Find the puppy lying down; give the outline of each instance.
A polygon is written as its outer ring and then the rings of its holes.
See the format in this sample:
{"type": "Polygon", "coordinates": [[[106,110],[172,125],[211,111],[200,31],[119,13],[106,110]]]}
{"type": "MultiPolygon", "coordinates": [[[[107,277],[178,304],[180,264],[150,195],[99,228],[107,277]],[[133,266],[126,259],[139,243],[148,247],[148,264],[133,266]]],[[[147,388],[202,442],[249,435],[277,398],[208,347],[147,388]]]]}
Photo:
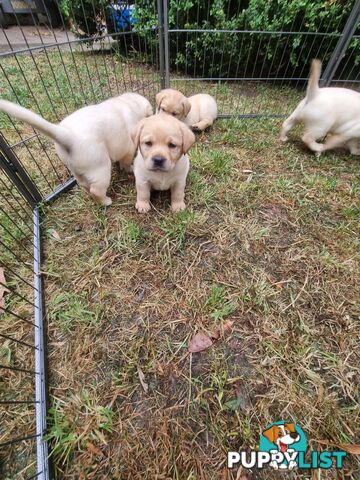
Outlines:
{"type": "Polygon", "coordinates": [[[0,100],[0,110],[12,116],[29,124],[55,142],[55,148],[59,157],[70,170],[79,184],[87,190],[95,201],[104,205],[112,204],[111,198],[107,196],[107,190],[110,184],[112,163],[118,162],[122,168],[129,169],[133,161],[135,151],[135,147],[130,134],[133,127],[143,118],[153,114],[152,108],[148,100],[138,94],[132,93],[126,93],[120,96],[109,99],[99,104],[85,107],[76,111],[57,124],[50,123],[35,113],[11,102],[0,100]]]}
{"type": "Polygon", "coordinates": [[[156,102],[157,112],[161,111],[169,114],[184,122],[187,125],[194,131],[202,131],[211,126],[217,117],[217,105],[215,99],[211,96],[207,94],[198,94],[187,98],[180,91],[173,89],[166,89],[159,92],[156,96],[156,102]]]}
{"type": "Polygon", "coordinates": [[[189,167],[189,159],[186,154],[195,141],[195,136],[185,124],[168,115],[160,114],[141,120],[132,133],[133,140],[138,149],[134,164],[134,173],[136,182],[137,198],[135,207],[141,214],[150,211],[150,195],[151,189],[160,190],[166,190],[171,189],[171,209],[175,212],[185,210],[184,196],[185,185],[189,167]]]}
{"type": "Polygon", "coordinates": [[[302,138],[303,142],[313,151],[319,153],[345,144],[353,155],[360,155],[360,149],[358,143],[360,136],[360,93],[344,88],[319,88],[319,81],[321,70],[321,62],[313,59],[311,67],[306,96],[299,104],[295,110],[283,124],[280,139],[285,142],[288,139],[287,134],[295,125],[301,122],[305,124],[305,132],[302,138]],[[317,140],[326,136],[325,143],[319,143],[317,140]]]}

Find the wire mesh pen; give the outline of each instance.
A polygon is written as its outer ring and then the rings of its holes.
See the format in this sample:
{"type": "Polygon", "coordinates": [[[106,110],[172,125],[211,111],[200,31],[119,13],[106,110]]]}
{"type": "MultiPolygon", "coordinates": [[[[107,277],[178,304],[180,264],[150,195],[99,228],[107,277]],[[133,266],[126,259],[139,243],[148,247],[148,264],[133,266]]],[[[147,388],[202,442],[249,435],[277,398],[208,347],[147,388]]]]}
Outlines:
{"type": "MultiPolygon", "coordinates": [[[[322,86],[341,85],[357,89],[359,84],[360,38],[360,0],[348,2],[340,14],[334,7],[326,16],[319,9],[319,16],[310,23],[300,5],[288,19],[279,9],[277,1],[267,3],[267,17],[272,28],[264,30],[251,1],[224,1],[224,15],[219,19],[215,1],[207,0],[196,2],[189,9],[179,0],[137,1],[135,5],[119,2],[105,7],[103,3],[82,1],[66,2],[67,14],[57,0],[49,11],[48,2],[41,0],[37,10],[31,10],[27,17],[28,26],[24,27],[20,14],[15,10],[6,18],[6,24],[13,23],[9,28],[2,27],[2,50],[0,54],[0,95],[33,110],[51,121],[57,122],[78,108],[129,91],[138,92],[153,101],[157,92],[164,87],[179,88],[186,96],[205,91],[216,96],[220,118],[248,118],[281,117],[290,112],[304,92],[310,58],[322,58],[323,64],[322,86]],[[21,37],[21,47],[15,45],[9,31],[16,27],[21,37]],[[78,36],[70,34],[66,16],[71,17],[78,36]],[[31,35],[41,42],[33,46],[31,35]],[[277,109],[280,97],[283,109],[277,109]],[[59,28],[54,27],[54,17],[59,28]]],[[[71,189],[75,183],[66,167],[57,159],[51,142],[27,126],[1,114],[0,159],[0,361],[1,377],[0,400],[0,477],[12,479],[51,478],[48,447],[46,437],[47,403],[46,329],[41,268],[42,264],[42,242],[41,221],[43,208],[71,189]]]]}

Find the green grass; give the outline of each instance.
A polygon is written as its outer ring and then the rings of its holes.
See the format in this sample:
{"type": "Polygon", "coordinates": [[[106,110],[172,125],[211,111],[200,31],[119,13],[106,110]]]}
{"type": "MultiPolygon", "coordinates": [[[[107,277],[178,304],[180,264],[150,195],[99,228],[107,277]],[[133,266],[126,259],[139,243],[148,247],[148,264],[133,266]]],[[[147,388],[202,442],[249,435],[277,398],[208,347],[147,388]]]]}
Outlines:
{"type": "Polygon", "coordinates": [[[53,446],[51,454],[57,459],[59,471],[72,459],[76,448],[85,449],[93,453],[98,451],[101,456],[101,450],[94,446],[94,442],[102,445],[106,445],[104,434],[112,432],[114,412],[109,408],[94,404],[93,391],[84,389],[79,397],[75,396],[66,404],[60,400],[56,400],[54,406],[50,409],[48,418],[49,426],[46,438],[53,446]],[[82,428],[82,422],[83,418],[86,424],[86,428],[82,428]]]}
{"type": "Polygon", "coordinates": [[[127,220],[123,219],[120,223],[118,227],[117,237],[114,241],[114,244],[120,253],[122,251],[131,253],[137,246],[142,240],[142,235],[141,228],[137,225],[135,221],[131,220],[127,220]]]}
{"type": "Polygon", "coordinates": [[[172,244],[175,248],[179,250],[183,249],[186,236],[187,232],[191,229],[191,226],[195,223],[196,217],[195,213],[188,210],[180,212],[170,217],[166,218],[160,222],[160,228],[164,235],[162,242],[172,244]]]}
{"type": "MultiPolygon", "coordinates": [[[[259,447],[259,434],[266,424],[285,418],[296,422],[305,429],[312,449],[320,448],[314,440],[355,443],[358,435],[358,376],[359,250],[359,219],[358,196],[360,189],[358,159],[341,150],[316,158],[301,145],[299,128],[293,130],[288,145],[279,145],[278,136],[281,119],[218,120],[210,133],[199,135],[190,153],[191,166],[186,189],[186,211],[172,214],[167,193],[153,194],[151,213],[141,216],[135,210],[135,186],[128,176],[115,171],[109,193],[114,203],[109,209],[96,205],[77,187],[46,208],[42,227],[45,241],[43,274],[45,283],[49,339],[50,393],[49,436],[58,478],[150,478],[235,480],[241,473],[225,470],[226,451],[259,447]],[[214,332],[228,321],[233,326],[205,352],[189,355],[187,349],[189,341],[198,331],[214,332]]],[[[288,112],[299,99],[299,92],[286,87],[184,82],[179,78],[172,86],[186,87],[188,95],[206,89],[217,96],[221,113],[288,112]]],[[[26,150],[20,149],[21,158],[45,191],[59,182],[49,161],[33,143],[32,147],[46,174],[44,179],[26,150]]],[[[28,74],[43,110],[54,121],[51,105],[38,81],[36,71],[27,57],[18,57],[28,74]]],[[[33,331],[3,314],[1,326],[20,339],[30,339],[33,331]]],[[[0,352],[4,362],[26,363],[27,355],[7,342],[0,352]]],[[[61,116],[65,114],[57,88],[41,54],[38,59],[61,116]]],[[[5,304],[31,320],[31,308],[10,294],[5,304]]],[[[349,455],[343,472],[347,479],[354,480],[359,474],[359,459],[349,455]]],[[[11,436],[27,429],[29,416],[21,412],[21,426],[5,418],[11,436]]],[[[76,103],[58,64],[57,70],[71,109],[76,103]]],[[[269,470],[248,475],[252,478],[275,480],[279,474],[269,470]]],[[[23,294],[32,294],[6,271],[7,282],[23,294]]],[[[85,67],[78,57],[89,101],[93,95],[85,67]]],[[[31,103],[31,97],[20,80],[18,94],[26,105],[31,103]]],[[[109,87],[97,82],[95,75],[93,85],[96,99],[109,87]]],[[[5,63],[13,80],[21,79],[15,63],[5,63]]],[[[3,117],[6,136],[15,141],[17,136],[3,117]]],[[[55,166],[59,165],[50,142],[46,151],[55,166]]],[[[313,472],[296,472],[290,479],[310,478],[313,472]]],[[[321,480],[333,480],[335,471],[321,472],[321,480]]],[[[71,58],[65,54],[73,79],[77,74],[71,58]]],[[[3,389],[13,385],[13,378],[4,374],[3,389]]],[[[14,385],[20,393],[33,391],[21,383],[14,385]]],[[[88,66],[95,73],[95,58],[88,56],[88,66]]],[[[22,243],[21,233],[14,229],[14,235],[22,243]]],[[[61,179],[67,178],[67,171],[60,169],[61,179]]],[[[134,76],[141,80],[141,68],[134,76]]],[[[143,79],[154,76],[148,70],[143,79]]],[[[54,53],[53,62],[62,60],[54,53]]],[[[154,99],[153,91],[144,92],[154,99]]],[[[30,270],[24,278],[33,278],[30,270]]],[[[32,133],[22,126],[25,135],[32,133]]],[[[14,98],[7,88],[7,97],[14,98]]]]}
{"type": "Polygon", "coordinates": [[[96,305],[94,310],[90,310],[88,305],[87,298],[67,292],[63,292],[54,297],[51,301],[49,306],[51,311],[51,320],[57,324],[62,331],[68,331],[77,324],[82,324],[88,326],[93,326],[101,322],[102,309],[102,305],[96,305]]]}
{"type": "Polygon", "coordinates": [[[211,317],[216,322],[225,318],[232,314],[236,309],[236,303],[228,300],[227,296],[226,287],[215,285],[211,287],[209,295],[204,304],[205,310],[209,312],[211,317]]]}

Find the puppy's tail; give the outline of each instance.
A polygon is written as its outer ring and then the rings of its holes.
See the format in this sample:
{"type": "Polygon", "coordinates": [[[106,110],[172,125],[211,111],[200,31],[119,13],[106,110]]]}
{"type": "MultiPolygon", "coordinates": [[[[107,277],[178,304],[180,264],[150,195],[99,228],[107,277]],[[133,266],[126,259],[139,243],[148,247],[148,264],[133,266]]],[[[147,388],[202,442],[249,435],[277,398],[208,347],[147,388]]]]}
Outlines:
{"type": "Polygon", "coordinates": [[[307,103],[314,99],[317,95],[320,89],[319,86],[319,80],[321,72],[321,68],[322,64],[320,60],[316,59],[313,59],[311,63],[310,74],[307,87],[306,99],[306,103],[307,103]]]}
{"type": "Polygon", "coordinates": [[[65,128],[59,125],[53,124],[47,121],[37,114],[14,103],[4,100],[0,100],[0,110],[17,119],[29,124],[37,130],[55,141],[68,150],[71,148],[72,144],[70,132],[65,128]]]}

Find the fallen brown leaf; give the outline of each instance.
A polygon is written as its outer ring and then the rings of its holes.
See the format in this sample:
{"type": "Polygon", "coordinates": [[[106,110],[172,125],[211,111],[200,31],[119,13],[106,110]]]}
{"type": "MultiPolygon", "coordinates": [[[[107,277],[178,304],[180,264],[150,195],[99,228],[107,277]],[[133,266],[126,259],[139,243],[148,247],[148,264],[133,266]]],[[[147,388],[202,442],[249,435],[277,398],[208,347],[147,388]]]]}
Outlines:
{"type": "Polygon", "coordinates": [[[358,444],[349,444],[335,443],[324,440],[319,440],[315,439],[316,442],[324,445],[332,447],[336,447],[349,453],[357,455],[360,455],[360,445],[358,444]]]}
{"type": "Polygon", "coordinates": [[[217,329],[209,335],[208,335],[203,332],[198,333],[190,340],[188,350],[191,353],[195,353],[203,351],[212,346],[214,342],[220,339],[227,331],[231,330],[234,322],[229,320],[224,323],[225,324],[217,329]]]}
{"type": "Polygon", "coordinates": [[[227,320],[222,327],[220,327],[217,329],[210,335],[212,340],[217,340],[220,338],[227,332],[231,329],[234,323],[233,321],[227,320]]]}
{"type": "Polygon", "coordinates": [[[51,228],[50,230],[49,228],[49,232],[51,239],[53,239],[60,242],[61,238],[59,234],[56,230],[51,228]]]}
{"type": "Polygon", "coordinates": [[[339,444],[338,447],[342,450],[344,450],[351,454],[360,455],[360,445],[355,445],[357,444],[351,445],[353,444],[339,444]]]}
{"type": "Polygon", "coordinates": [[[221,333],[220,329],[218,329],[213,332],[212,332],[210,336],[213,341],[216,341],[220,339],[221,333]]]}
{"type": "Polygon", "coordinates": [[[4,273],[4,270],[1,266],[0,269],[0,313],[2,313],[2,309],[6,308],[5,307],[5,301],[4,294],[10,292],[10,290],[4,285],[6,285],[6,281],[4,273]]]}
{"type": "Polygon", "coordinates": [[[223,326],[223,332],[225,333],[231,330],[234,323],[234,322],[229,320],[225,322],[223,326]]]}
{"type": "Polygon", "coordinates": [[[148,394],[148,385],[145,380],[145,376],[143,372],[142,371],[139,366],[137,368],[138,372],[139,380],[142,387],[146,394],[147,392],[148,394]]]}
{"type": "Polygon", "coordinates": [[[87,450],[91,453],[97,456],[101,456],[103,457],[104,455],[102,451],[100,449],[90,442],[87,442],[86,445],[87,450]]]}
{"type": "Polygon", "coordinates": [[[211,346],[213,345],[213,341],[209,338],[209,336],[202,332],[199,332],[190,340],[188,350],[191,353],[201,352],[201,351],[205,350],[211,346]]]}

